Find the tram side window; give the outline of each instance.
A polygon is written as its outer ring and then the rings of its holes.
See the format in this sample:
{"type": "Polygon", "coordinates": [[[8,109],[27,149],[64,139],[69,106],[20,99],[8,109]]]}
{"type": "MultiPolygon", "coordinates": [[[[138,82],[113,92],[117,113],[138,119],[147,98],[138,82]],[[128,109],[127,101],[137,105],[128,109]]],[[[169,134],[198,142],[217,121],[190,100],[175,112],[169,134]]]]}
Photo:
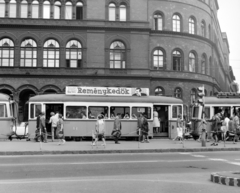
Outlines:
{"type": "Polygon", "coordinates": [[[178,105],[173,105],[172,108],[172,118],[177,118],[177,117],[180,113],[182,116],[182,106],[178,105]]]}
{"type": "Polygon", "coordinates": [[[109,108],[106,106],[90,106],[88,109],[88,118],[91,119],[97,119],[97,116],[101,114],[105,117],[105,119],[109,117],[108,110],[109,108]]]}
{"type": "Polygon", "coordinates": [[[113,119],[117,116],[118,113],[122,114],[121,115],[121,117],[119,118],[124,119],[130,119],[130,107],[123,107],[115,106],[111,106],[110,111],[110,118],[113,119]]]}
{"type": "Polygon", "coordinates": [[[7,117],[6,106],[5,104],[0,104],[0,118],[2,118],[7,117]]]}
{"type": "Polygon", "coordinates": [[[86,113],[86,106],[67,106],[66,109],[66,118],[71,119],[85,119],[87,118],[86,113]]]}
{"type": "Polygon", "coordinates": [[[31,104],[30,109],[30,118],[35,118],[41,113],[42,109],[42,105],[40,104],[31,104]]]}
{"type": "Polygon", "coordinates": [[[147,117],[147,119],[151,119],[151,107],[132,107],[132,113],[131,117],[134,119],[138,119],[136,118],[139,117],[139,114],[142,113],[146,115],[147,117]]]}

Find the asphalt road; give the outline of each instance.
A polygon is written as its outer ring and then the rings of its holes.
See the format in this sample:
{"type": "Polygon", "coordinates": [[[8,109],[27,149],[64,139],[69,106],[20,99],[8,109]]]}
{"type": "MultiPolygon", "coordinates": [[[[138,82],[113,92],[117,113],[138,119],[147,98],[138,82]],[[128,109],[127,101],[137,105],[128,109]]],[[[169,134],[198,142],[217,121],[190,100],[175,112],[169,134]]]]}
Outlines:
{"type": "Polygon", "coordinates": [[[240,192],[239,187],[231,187],[217,184],[210,182],[210,175],[212,172],[227,171],[240,171],[240,152],[200,152],[198,153],[190,153],[128,154],[70,155],[26,156],[4,156],[0,157],[0,192],[9,193],[7,192],[15,193],[22,192],[26,193],[39,192],[63,193],[68,192],[93,193],[122,193],[135,192],[140,193],[145,192],[157,193],[161,192],[180,193],[192,192],[196,193],[201,192],[214,192],[221,193],[232,192],[230,193],[240,192]]]}

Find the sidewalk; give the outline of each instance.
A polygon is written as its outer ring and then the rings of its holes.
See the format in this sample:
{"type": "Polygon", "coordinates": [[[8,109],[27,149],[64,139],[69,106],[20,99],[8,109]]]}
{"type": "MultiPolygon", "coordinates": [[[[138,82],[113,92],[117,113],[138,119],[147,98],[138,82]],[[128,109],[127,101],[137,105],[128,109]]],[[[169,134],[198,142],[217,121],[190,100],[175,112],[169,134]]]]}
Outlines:
{"type": "Polygon", "coordinates": [[[108,140],[106,148],[102,147],[102,142],[98,142],[98,146],[92,146],[90,141],[82,141],[78,142],[68,141],[63,145],[58,145],[57,139],[55,142],[41,143],[41,150],[40,147],[40,143],[38,142],[22,140],[13,139],[13,141],[0,141],[0,155],[31,155],[54,154],[89,154],[112,153],[153,153],[176,152],[189,152],[212,151],[240,151],[240,142],[234,145],[231,141],[226,142],[225,147],[223,142],[219,143],[218,146],[210,146],[211,142],[207,142],[206,147],[202,147],[201,143],[193,140],[192,139],[184,141],[184,144],[180,144],[179,141],[174,142],[168,139],[154,139],[150,140],[150,143],[139,143],[136,141],[128,141],[120,140],[120,144],[115,144],[113,140],[108,140]]]}

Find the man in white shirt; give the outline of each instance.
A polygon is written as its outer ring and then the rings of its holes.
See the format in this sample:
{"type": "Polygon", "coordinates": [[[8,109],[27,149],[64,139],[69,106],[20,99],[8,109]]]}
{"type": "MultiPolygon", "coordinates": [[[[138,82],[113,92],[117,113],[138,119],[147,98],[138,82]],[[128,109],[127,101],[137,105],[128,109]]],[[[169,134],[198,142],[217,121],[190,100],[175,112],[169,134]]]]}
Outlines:
{"type": "Polygon", "coordinates": [[[56,133],[57,127],[57,123],[59,119],[59,115],[57,112],[56,114],[53,112],[50,113],[51,117],[49,121],[49,125],[51,122],[51,128],[52,140],[53,143],[54,139],[56,133]]]}

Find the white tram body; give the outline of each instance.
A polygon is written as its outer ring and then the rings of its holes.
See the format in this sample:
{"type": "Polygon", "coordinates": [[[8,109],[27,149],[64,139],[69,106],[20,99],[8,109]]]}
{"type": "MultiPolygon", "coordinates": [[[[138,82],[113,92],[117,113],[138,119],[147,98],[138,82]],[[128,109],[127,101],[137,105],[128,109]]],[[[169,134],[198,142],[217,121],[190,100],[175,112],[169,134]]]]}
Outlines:
{"type": "MultiPolygon", "coordinates": [[[[59,94],[48,94],[44,95],[38,95],[30,98],[29,103],[29,133],[31,138],[33,137],[36,129],[36,119],[40,112],[45,112],[46,116],[46,122],[48,122],[51,112],[55,112],[57,111],[63,115],[64,123],[64,133],[65,137],[81,138],[86,137],[92,137],[92,132],[95,128],[96,119],[98,114],[102,113],[105,115],[106,131],[106,136],[110,138],[113,127],[114,119],[111,118],[111,114],[115,113],[115,115],[118,113],[124,114],[128,113],[131,117],[127,119],[121,119],[122,125],[122,137],[137,137],[137,120],[134,116],[138,116],[139,112],[146,113],[149,124],[149,136],[154,138],[152,125],[153,121],[153,109],[158,108],[161,112],[165,113],[167,118],[166,122],[167,131],[165,129],[166,137],[172,138],[176,135],[175,131],[177,116],[178,114],[182,114],[183,104],[182,100],[170,97],[156,96],[144,96],[140,97],[134,96],[121,97],[117,96],[82,96],[59,94]],[[83,112],[84,116],[81,116],[83,112]]],[[[50,134],[50,129],[47,130],[50,134]]]]}

